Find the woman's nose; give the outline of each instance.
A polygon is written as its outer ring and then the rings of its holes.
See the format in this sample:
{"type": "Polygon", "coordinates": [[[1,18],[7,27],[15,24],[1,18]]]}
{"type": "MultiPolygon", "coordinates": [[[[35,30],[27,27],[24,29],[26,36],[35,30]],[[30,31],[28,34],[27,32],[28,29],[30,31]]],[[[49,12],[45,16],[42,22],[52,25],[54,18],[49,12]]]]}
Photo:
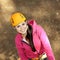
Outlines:
{"type": "Polygon", "coordinates": [[[23,27],[22,25],[20,28],[21,30],[25,28],[23,27]]]}

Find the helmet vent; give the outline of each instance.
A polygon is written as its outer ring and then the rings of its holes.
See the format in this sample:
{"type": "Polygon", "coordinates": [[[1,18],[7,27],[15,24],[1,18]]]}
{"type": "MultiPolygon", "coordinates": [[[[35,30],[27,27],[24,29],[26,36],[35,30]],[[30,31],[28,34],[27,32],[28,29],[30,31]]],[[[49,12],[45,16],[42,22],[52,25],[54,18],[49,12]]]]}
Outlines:
{"type": "Polygon", "coordinates": [[[14,23],[13,18],[12,21],[11,19],[12,23],[14,23]]]}

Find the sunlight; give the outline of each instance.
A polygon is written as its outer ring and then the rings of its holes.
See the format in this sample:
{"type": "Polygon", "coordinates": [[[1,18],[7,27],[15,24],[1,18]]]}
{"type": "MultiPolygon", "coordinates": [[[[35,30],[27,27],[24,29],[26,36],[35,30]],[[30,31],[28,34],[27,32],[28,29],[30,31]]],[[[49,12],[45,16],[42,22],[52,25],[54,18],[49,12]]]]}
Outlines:
{"type": "Polygon", "coordinates": [[[11,12],[15,11],[15,6],[12,0],[0,0],[1,8],[1,15],[7,23],[9,20],[8,21],[9,17],[9,12],[11,12]]]}

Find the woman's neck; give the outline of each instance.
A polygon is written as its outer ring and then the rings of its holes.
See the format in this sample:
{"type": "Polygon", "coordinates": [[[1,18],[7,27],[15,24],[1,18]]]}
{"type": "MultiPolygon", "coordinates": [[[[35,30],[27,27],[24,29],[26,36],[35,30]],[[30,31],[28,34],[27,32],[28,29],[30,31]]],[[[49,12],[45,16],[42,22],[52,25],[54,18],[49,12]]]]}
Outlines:
{"type": "Polygon", "coordinates": [[[25,38],[27,34],[27,32],[24,34],[22,34],[22,37],[25,38]]]}

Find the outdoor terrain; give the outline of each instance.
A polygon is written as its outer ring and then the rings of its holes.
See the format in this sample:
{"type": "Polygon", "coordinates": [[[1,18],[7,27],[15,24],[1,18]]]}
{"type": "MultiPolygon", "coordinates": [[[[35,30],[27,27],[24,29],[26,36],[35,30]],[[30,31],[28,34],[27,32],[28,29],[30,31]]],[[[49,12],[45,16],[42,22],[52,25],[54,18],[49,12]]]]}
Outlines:
{"type": "Polygon", "coordinates": [[[29,19],[33,19],[36,20],[37,24],[41,25],[45,30],[49,38],[49,40],[51,44],[52,49],[54,53],[56,60],[60,60],[60,0],[0,0],[0,60],[17,60],[18,57],[16,47],[15,48],[15,43],[14,39],[17,32],[16,32],[12,26],[11,27],[10,20],[11,14],[17,11],[21,12],[26,16],[27,20],[29,19]]]}

